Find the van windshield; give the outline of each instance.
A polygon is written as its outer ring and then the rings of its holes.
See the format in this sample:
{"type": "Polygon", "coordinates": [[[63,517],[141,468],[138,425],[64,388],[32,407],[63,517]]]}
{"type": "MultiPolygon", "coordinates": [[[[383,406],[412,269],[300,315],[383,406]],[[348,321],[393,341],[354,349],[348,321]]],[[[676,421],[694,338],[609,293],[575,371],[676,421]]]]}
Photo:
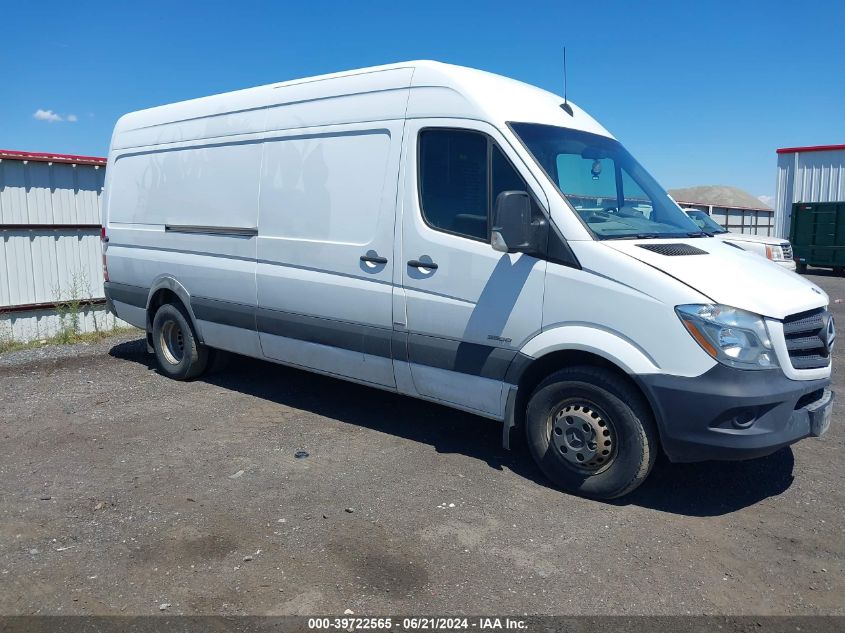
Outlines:
{"type": "Polygon", "coordinates": [[[672,237],[695,237],[707,235],[677,206],[660,186],[616,140],[598,135],[556,126],[530,123],[509,123],[511,127],[583,221],[599,239],[624,239],[672,237]]]}

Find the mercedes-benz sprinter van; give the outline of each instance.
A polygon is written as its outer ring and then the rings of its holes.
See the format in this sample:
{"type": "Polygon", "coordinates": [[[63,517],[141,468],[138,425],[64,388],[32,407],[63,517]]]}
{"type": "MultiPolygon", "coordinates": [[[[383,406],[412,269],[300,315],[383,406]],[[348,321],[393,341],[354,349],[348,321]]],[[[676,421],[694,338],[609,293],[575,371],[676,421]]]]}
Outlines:
{"type": "Polygon", "coordinates": [[[660,450],[674,461],[754,458],[827,430],[831,408],[830,374],[834,327],[825,293],[808,281],[703,233],[613,136],[580,108],[549,92],[490,73],[425,61],[395,64],[259,87],[126,114],[116,124],[109,153],[104,210],[104,269],[109,307],[118,317],[144,329],[163,373],[178,380],[199,377],[215,350],[227,350],[426,399],[504,422],[504,445],[518,427],[543,472],[564,490],[599,498],[621,497],[643,482],[660,450]]]}

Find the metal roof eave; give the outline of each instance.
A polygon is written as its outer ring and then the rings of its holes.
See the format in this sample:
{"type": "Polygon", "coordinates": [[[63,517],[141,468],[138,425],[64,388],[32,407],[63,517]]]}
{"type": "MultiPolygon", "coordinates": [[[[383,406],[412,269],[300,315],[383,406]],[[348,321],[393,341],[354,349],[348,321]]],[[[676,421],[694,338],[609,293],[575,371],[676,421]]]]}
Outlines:
{"type": "Polygon", "coordinates": [[[11,160],[41,162],[56,163],[63,163],[87,165],[104,166],[108,160],[104,157],[85,156],[66,154],[61,154],[42,152],[32,152],[0,149],[0,160],[11,160]]]}

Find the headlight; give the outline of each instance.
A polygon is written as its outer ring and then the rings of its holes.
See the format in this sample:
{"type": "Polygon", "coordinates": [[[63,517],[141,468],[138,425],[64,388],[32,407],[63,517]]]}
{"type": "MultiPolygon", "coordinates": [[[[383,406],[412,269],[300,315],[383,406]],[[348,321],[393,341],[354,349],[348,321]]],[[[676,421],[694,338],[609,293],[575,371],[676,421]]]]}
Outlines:
{"type": "Polygon", "coordinates": [[[774,245],[766,245],[766,255],[768,259],[775,261],[780,261],[784,259],[782,247],[774,245]]]}
{"type": "Polygon", "coordinates": [[[707,353],[723,364],[742,369],[767,369],[777,367],[778,363],[768,333],[765,321],[758,315],[728,306],[710,304],[678,305],[675,310],[688,331],[707,353]]]}

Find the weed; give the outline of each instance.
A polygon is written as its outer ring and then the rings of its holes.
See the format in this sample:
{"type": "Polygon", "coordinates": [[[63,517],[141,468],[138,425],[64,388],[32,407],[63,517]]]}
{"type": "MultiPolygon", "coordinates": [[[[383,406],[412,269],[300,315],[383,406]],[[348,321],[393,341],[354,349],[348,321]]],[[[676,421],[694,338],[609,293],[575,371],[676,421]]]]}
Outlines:
{"type": "Polygon", "coordinates": [[[59,318],[60,328],[54,338],[60,343],[68,343],[74,340],[81,332],[82,304],[85,299],[90,293],[90,287],[84,274],[74,274],[71,279],[71,284],[66,293],[57,287],[54,291],[56,298],[56,313],[59,318]]]}
{"type": "Polygon", "coordinates": [[[120,333],[132,331],[133,327],[118,327],[111,329],[100,329],[95,313],[91,315],[94,323],[94,332],[83,333],[83,319],[90,308],[88,301],[90,294],[90,287],[85,276],[81,274],[73,274],[70,287],[64,290],[60,286],[54,289],[56,315],[59,321],[59,328],[53,336],[43,339],[24,342],[15,340],[11,325],[11,318],[0,310],[0,353],[25,349],[30,349],[51,344],[69,344],[98,341],[120,333]]]}

